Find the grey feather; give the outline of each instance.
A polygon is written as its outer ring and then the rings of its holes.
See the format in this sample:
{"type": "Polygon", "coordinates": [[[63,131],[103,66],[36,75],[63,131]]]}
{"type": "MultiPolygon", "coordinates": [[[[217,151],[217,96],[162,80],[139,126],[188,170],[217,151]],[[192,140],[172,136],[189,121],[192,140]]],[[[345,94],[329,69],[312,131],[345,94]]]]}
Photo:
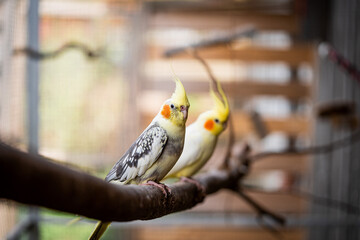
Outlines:
{"type": "Polygon", "coordinates": [[[165,130],[156,124],[155,124],[148,127],[131,146],[127,151],[113,167],[108,174],[105,179],[107,182],[114,181],[118,181],[122,182],[127,183],[133,179],[144,174],[154,163],[160,156],[167,142],[168,138],[165,130]]]}

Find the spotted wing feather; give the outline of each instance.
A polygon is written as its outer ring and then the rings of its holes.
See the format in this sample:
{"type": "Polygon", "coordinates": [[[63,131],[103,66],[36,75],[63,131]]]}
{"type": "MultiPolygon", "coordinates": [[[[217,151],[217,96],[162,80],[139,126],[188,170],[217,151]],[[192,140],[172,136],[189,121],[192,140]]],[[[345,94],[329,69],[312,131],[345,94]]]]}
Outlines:
{"type": "Polygon", "coordinates": [[[154,125],[155,126],[150,127],[144,131],[123,156],[113,167],[108,174],[105,179],[108,182],[117,180],[118,181],[126,183],[130,181],[138,176],[142,176],[154,163],[158,159],[162,152],[167,142],[167,135],[165,130],[158,126],[154,125]]]}

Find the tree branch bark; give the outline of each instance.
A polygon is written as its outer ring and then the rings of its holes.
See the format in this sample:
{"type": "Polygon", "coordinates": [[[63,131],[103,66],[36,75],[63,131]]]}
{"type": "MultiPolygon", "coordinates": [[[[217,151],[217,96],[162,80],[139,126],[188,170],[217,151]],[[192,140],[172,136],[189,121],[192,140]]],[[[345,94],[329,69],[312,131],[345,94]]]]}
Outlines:
{"type": "Polygon", "coordinates": [[[256,30],[255,26],[249,25],[247,26],[246,26],[241,29],[239,29],[234,33],[230,35],[205,40],[198,43],[188,45],[188,46],[173,48],[166,51],[162,54],[166,57],[172,57],[190,49],[198,49],[205,48],[222,45],[226,45],[242,37],[251,37],[255,34],[256,30]]]}
{"type": "Polygon", "coordinates": [[[214,193],[223,188],[236,189],[238,181],[242,178],[243,174],[236,170],[216,170],[194,177],[205,189],[205,195],[193,183],[180,182],[170,185],[171,194],[166,198],[162,191],[154,186],[118,185],[107,183],[100,179],[79,171],[73,170],[51,162],[46,157],[31,155],[4,144],[0,144],[0,198],[7,198],[21,203],[35,205],[106,221],[125,221],[154,219],[171,213],[189,209],[202,202],[206,195],[214,193]]]}
{"type": "Polygon", "coordinates": [[[40,52],[31,48],[28,47],[20,49],[15,49],[13,53],[15,55],[21,54],[25,54],[32,58],[39,60],[43,60],[48,59],[55,58],[66,51],[72,49],[76,49],[82,52],[86,57],[91,59],[96,58],[102,57],[104,55],[103,50],[92,50],[90,47],[83,43],[77,42],[68,42],[63,45],[59,48],[55,50],[47,52],[40,52]]]}

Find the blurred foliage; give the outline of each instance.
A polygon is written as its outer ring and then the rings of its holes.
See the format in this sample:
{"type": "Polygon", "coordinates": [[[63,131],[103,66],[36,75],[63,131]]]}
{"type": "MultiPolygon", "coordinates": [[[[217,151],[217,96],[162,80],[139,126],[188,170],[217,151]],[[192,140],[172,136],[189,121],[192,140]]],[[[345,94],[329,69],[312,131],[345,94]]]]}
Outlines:
{"type": "Polygon", "coordinates": [[[79,220],[83,222],[77,222],[73,224],[68,224],[69,222],[77,217],[76,215],[48,209],[41,209],[41,217],[46,220],[40,222],[40,233],[41,239],[48,240],[58,240],[62,239],[67,240],[83,239],[87,239],[94,227],[94,223],[85,222],[83,220],[79,220]]]}
{"type": "MultiPolygon", "coordinates": [[[[88,238],[95,227],[96,223],[95,221],[89,221],[89,219],[83,218],[79,221],[70,224],[71,221],[77,218],[74,214],[70,214],[58,211],[51,210],[47,209],[41,209],[41,215],[44,220],[40,222],[40,233],[41,239],[46,240],[69,240],[88,239],[88,238]]],[[[119,229],[110,228],[105,234],[102,239],[118,239],[114,236],[121,234],[119,229]]]]}
{"type": "MultiPolygon", "coordinates": [[[[97,153],[113,149],[121,129],[121,115],[123,108],[125,87],[122,81],[121,72],[115,67],[114,58],[108,59],[101,58],[90,60],[77,50],[70,50],[53,59],[42,61],[40,67],[41,82],[40,87],[40,131],[41,147],[48,149],[57,149],[67,152],[76,152],[97,153]]],[[[94,49],[101,48],[106,45],[106,49],[110,49],[118,55],[124,55],[123,50],[124,41],[118,41],[124,31],[115,30],[115,26],[94,20],[86,22],[51,20],[44,20],[42,24],[41,45],[43,50],[55,50],[67,42],[76,41],[83,43],[94,49]]]]}
{"type": "Polygon", "coordinates": [[[46,240],[68,240],[87,239],[89,236],[94,227],[92,225],[88,224],[79,224],[71,226],[68,226],[64,224],[63,225],[54,223],[49,223],[43,222],[40,226],[40,233],[41,239],[46,240]]]}

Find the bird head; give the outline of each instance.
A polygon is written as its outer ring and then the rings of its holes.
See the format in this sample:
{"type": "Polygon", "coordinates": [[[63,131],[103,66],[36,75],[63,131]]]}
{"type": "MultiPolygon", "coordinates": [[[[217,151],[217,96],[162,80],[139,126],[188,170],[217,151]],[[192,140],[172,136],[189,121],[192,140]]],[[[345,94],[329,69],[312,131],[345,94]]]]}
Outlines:
{"type": "Polygon", "coordinates": [[[188,115],[188,110],[190,106],[185,90],[180,80],[175,75],[174,79],[175,79],[176,86],[175,90],[170,99],[166,100],[161,109],[160,113],[162,117],[169,120],[174,124],[180,126],[184,126],[186,122],[188,115]]]}
{"type": "Polygon", "coordinates": [[[202,113],[199,117],[200,122],[203,124],[204,129],[211,132],[213,134],[217,136],[218,135],[226,128],[227,124],[228,117],[230,112],[227,98],[219,82],[217,82],[217,88],[221,97],[217,96],[213,90],[213,89],[210,90],[210,94],[213,99],[214,103],[214,106],[212,110],[202,113]]]}

